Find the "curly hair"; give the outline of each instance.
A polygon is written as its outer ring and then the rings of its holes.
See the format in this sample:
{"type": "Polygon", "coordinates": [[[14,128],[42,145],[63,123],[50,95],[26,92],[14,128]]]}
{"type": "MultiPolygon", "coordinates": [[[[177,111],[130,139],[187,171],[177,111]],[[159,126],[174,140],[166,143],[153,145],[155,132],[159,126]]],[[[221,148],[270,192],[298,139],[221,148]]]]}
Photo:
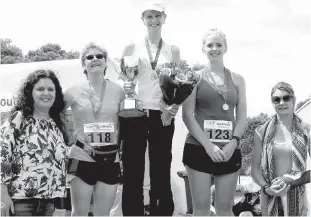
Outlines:
{"type": "Polygon", "coordinates": [[[64,112],[65,105],[63,93],[62,88],[58,79],[56,75],[52,70],[46,69],[38,69],[28,75],[28,76],[21,86],[17,95],[16,101],[16,105],[12,108],[9,114],[8,118],[11,122],[13,114],[17,111],[21,111],[24,118],[31,117],[34,111],[34,100],[32,94],[35,84],[41,79],[47,78],[51,79],[55,86],[56,92],[55,100],[49,111],[49,114],[63,135],[65,143],[68,144],[68,136],[66,132],[65,122],[65,110],[64,112]]]}

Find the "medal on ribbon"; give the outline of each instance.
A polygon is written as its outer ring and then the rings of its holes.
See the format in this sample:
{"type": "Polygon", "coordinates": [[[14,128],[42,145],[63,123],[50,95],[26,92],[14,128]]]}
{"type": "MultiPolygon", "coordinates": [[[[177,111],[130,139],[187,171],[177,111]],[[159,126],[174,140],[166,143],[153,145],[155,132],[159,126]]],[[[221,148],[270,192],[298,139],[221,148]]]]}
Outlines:
{"type": "Polygon", "coordinates": [[[160,39],[157,50],[154,62],[153,59],[150,48],[149,42],[147,38],[145,38],[145,43],[147,51],[149,58],[149,59],[153,72],[150,77],[151,80],[156,80],[158,77],[158,73],[156,69],[157,64],[160,53],[162,46],[163,42],[162,38],[160,39]]]}
{"type": "MultiPolygon", "coordinates": [[[[212,85],[218,94],[223,98],[224,102],[223,106],[222,104],[222,108],[224,111],[228,111],[230,107],[228,103],[227,102],[227,94],[229,90],[228,89],[228,72],[226,68],[224,68],[224,74],[225,72],[224,80],[223,90],[220,90],[219,84],[218,86],[217,83],[212,75],[209,76],[212,81],[212,85]]],[[[211,72],[210,69],[207,68],[209,73],[211,72]]]]}

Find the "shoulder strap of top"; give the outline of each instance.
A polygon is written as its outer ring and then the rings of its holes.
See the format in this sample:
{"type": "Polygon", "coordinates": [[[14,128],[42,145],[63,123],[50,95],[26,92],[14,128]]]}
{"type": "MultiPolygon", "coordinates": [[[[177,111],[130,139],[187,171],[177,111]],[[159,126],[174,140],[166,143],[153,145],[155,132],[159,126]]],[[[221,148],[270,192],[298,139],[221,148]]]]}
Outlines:
{"type": "Polygon", "coordinates": [[[233,74],[232,76],[233,73],[227,68],[224,69],[228,72],[229,78],[232,82],[234,87],[236,90],[237,92],[238,90],[238,86],[233,78],[233,74]]]}
{"type": "Polygon", "coordinates": [[[198,73],[199,77],[199,79],[196,86],[198,87],[196,88],[199,88],[199,84],[200,84],[202,80],[204,75],[205,69],[204,68],[200,70],[195,72],[196,73],[198,73]]]}

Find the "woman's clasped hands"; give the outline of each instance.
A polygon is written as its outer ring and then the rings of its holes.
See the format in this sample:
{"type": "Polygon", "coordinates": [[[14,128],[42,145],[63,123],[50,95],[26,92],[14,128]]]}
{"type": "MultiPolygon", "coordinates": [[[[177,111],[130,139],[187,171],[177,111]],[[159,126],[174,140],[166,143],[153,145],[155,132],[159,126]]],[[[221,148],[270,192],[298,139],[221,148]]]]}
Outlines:
{"type": "Polygon", "coordinates": [[[216,145],[212,143],[210,144],[212,145],[206,145],[208,146],[204,147],[207,153],[211,158],[214,162],[219,162],[217,163],[223,162],[227,162],[232,156],[236,148],[236,145],[233,143],[236,142],[232,140],[222,148],[220,148],[216,145]]]}
{"type": "Polygon", "coordinates": [[[270,187],[266,188],[266,192],[268,195],[275,196],[280,196],[284,194],[289,190],[291,186],[285,182],[283,178],[279,177],[278,177],[274,179],[273,179],[271,184],[270,187]]]}

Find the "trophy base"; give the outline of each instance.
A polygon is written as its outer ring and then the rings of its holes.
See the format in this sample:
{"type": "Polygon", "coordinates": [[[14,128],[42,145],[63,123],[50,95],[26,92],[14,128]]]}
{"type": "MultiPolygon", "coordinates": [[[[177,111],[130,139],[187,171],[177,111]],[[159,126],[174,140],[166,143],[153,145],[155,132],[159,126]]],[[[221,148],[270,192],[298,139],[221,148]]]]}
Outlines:
{"type": "Polygon", "coordinates": [[[142,106],[142,101],[135,99],[125,99],[124,101],[120,102],[118,116],[126,118],[137,117],[141,117],[147,114],[146,113],[143,109],[142,106]]]}

